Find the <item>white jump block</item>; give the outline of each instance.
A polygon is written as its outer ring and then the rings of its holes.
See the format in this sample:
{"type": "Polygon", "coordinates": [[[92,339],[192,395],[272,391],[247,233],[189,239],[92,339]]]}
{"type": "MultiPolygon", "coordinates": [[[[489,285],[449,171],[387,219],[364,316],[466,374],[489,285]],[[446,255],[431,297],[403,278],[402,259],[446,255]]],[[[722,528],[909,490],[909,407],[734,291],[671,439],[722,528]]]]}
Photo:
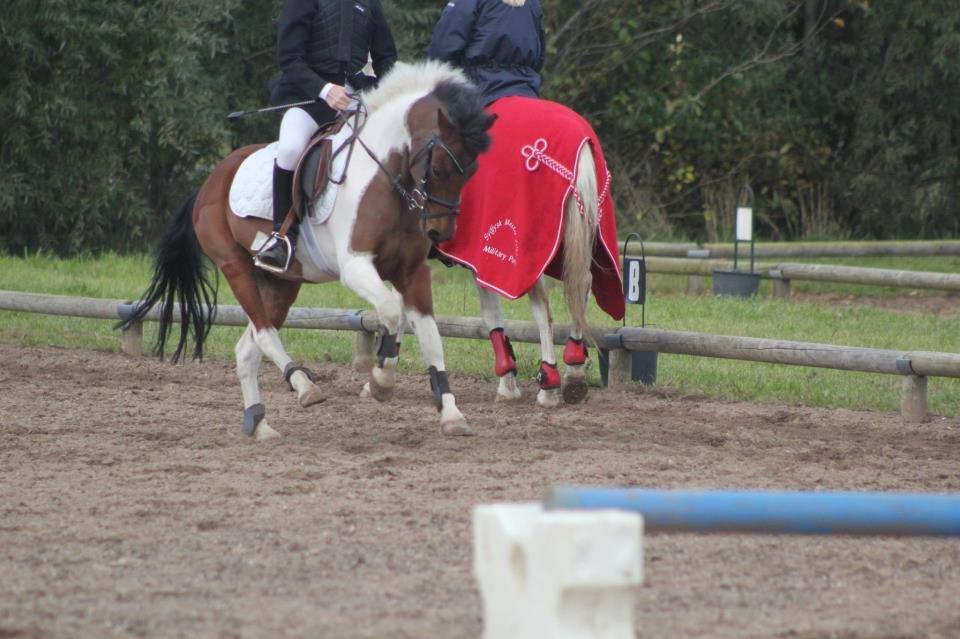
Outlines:
{"type": "Polygon", "coordinates": [[[639,514],[620,511],[545,511],[539,502],[477,506],[474,511],[474,571],[480,587],[484,609],[484,639],[634,639],[634,604],[642,579],[643,555],[642,551],[643,521],[639,514]]]}

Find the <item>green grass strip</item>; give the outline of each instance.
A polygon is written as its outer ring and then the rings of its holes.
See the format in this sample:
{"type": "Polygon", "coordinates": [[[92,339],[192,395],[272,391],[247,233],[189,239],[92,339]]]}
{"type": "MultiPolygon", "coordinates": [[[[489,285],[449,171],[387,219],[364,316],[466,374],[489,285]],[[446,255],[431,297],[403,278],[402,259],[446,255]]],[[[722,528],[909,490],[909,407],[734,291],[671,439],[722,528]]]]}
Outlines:
{"type": "MultiPolygon", "coordinates": [[[[777,300],[766,296],[762,287],[760,297],[748,300],[684,295],[685,277],[651,274],[646,325],[665,329],[911,351],[960,352],[960,313],[934,315],[906,304],[892,311],[864,304],[828,305],[799,299],[777,300]]],[[[901,377],[667,354],[659,355],[658,385],[673,387],[681,393],[756,402],[886,411],[898,411],[901,377]]],[[[28,292],[117,299],[137,299],[150,279],[151,263],[147,256],[108,255],[62,260],[44,254],[24,258],[0,257],[0,289],[28,292]]],[[[119,352],[120,336],[109,321],[0,312],[0,341],[26,346],[85,348],[119,352]]],[[[327,361],[349,364],[352,354],[351,335],[345,332],[288,329],[282,336],[292,357],[306,362],[327,361]]],[[[479,316],[479,306],[472,279],[464,269],[438,266],[434,267],[434,296],[437,315],[479,316]]],[[[480,340],[448,339],[444,341],[447,370],[489,379],[493,393],[492,353],[489,343],[480,340]]],[[[334,308],[370,308],[365,302],[338,284],[304,286],[296,306],[334,308]]],[[[930,412],[950,416],[960,415],[960,380],[933,378],[929,384],[930,412]]],[[[846,264],[887,268],[892,264],[910,264],[914,270],[932,270],[931,261],[947,271],[957,258],[893,258],[842,260],[846,264]]],[[[230,361],[242,328],[215,327],[208,343],[208,357],[230,361]]],[[[533,380],[540,357],[538,345],[516,344],[521,379],[533,380]]],[[[424,369],[414,336],[404,338],[401,371],[422,373],[424,369]]],[[[552,282],[551,298],[557,323],[569,321],[559,283],[552,282]]],[[[504,302],[505,315],[510,319],[531,320],[528,301],[504,302]]],[[[614,322],[593,306],[590,320],[598,326],[614,326],[614,322]]],[[[857,296],[887,296],[890,289],[854,287],[857,296]]],[[[220,304],[237,303],[221,277],[220,304]]],[[[640,325],[640,307],[628,308],[627,325],[640,325]]],[[[155,324],[145,325],[145,343],[153,344],[155,324]]],[[[816,291],[844,293],[829,285],[810,285],[816,291]]],[[[600,383],[596,365],[592,367],[591,382],[600,383]]]]}

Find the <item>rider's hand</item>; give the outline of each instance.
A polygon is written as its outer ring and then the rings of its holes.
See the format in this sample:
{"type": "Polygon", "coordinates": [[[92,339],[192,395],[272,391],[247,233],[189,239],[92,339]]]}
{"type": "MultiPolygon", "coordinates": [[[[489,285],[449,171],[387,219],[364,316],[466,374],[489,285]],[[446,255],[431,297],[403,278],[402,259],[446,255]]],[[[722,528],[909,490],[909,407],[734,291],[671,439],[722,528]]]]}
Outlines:
{"type": "Polygon", "coordinates": [[[346,110],[350,105],[352,100],[344,87],[337,85],[332,85],[326,96],[324,98],[329,106],[339,111],[346,110]]]}

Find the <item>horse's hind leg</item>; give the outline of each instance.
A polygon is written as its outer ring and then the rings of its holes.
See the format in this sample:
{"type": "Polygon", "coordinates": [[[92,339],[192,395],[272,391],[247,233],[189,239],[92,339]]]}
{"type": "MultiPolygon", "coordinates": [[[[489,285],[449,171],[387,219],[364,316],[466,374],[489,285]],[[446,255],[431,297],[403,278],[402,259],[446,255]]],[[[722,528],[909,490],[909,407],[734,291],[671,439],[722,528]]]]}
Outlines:
{"type": "Polygon", "coordinates": [[[258,285],[271,327],[263,331],[258,331],[254,336],[259,347],[277,366],[282,372],[291,389],[296,391],[300,405],[306,407],[324,401],[325,397],[315,383],[315,376],[312,371],[294,362],[286,352],[279,338],[278,328],[284,324],[289,310],[297,296],[302,283],[278,279],[258,272],[258,285]]]}
{"type": "Polygon", "coordinates": [[[564,211],[564,255],[563,276],[565,297],[572,321],[571,337],[566,342],[564,354],[563,398],[568,403],[580,403],[586,398],[588,390],[586,380],[587,352],[583,339],[588,326],[587,319],[587,308],[591,286],[591,264],[598,230],[599,210],[595,162],[590,146],[583,144],[578,164],[577,184],[578,198],[568,198],[564,211]]]}
{"type": "Polygon", "coordinates": [[[262,440],[279,437],[279,433],[270,427],[265,416],[266,411],[261,399],[257,378],[259,367],[262,357],[262,353],[254,339],[255,328],[250,323],[235,347],[236,365],[236,371],[240,381],[244,404],[244,424],[243,431],[248,436],[255,436],[257,440],[262,440]]]}
{"type": "Polygon", "coordinates": [[[498,294],[488,290],[477,284],[478,295],[480,301],[482,318],[489,333],[495,356],[495,373],[499,379],[497,395],[497,400],[516,400],[522,396],[522,392],[517,383],[516,378],[517,370],[514,351],[511,343],[504,330],[505,320],[498,294]]]}
{"type": "MultiPolygon", "coordinates": [[[[244,399],[244,433],[260,440],[278,436],[277,432],[268,425],[257,382],[257,374],[263,354],[268,356],[282,371],[293,362],[285,352],[275,326],[281,326],[300,286],[287,282],[274,286],[279,280],[257,280],[249,256],[244,253],[236,256],[227,255],[217,261],[238,301],[250,319],[250,323],[235,348],[238,375],[244,399]]],[[[297,370],[290,375],[290,383],[298,392],[302,405],[319,391],[303,370],[297,370]]]]}
{"type": "Polygon", "coordinates": [[[561,381],[555,358],[553,339],[553,322],[545,279],[542,275],[528,294],[531,304],[533,317],[539,328],[541,349],[542,355],[537,380],[540,387],[537,398],[538,404],[545,407],[552,407],[559,404],[561,381]]]}
{"type": "Polygon", "coordinates": [[[578,327],[573,326],[570,333],[570,337],[566,342],[563,356],[565,365],[564,369],[562,395],[565,402],[571,404],[576,404],[582,402],[588,394],[588,388],[586,379],[587,357],[587,349],[583,337],[583,333],[578,327]]]}

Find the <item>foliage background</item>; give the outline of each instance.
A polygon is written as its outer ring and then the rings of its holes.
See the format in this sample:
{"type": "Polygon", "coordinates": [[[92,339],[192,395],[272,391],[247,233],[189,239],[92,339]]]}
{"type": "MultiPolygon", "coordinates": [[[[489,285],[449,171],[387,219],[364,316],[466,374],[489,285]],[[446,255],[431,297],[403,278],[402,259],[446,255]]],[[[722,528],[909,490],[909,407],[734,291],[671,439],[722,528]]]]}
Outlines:
{"type": "MultiPolygon", "coordinates": [[[[614,171],[620,229],[641,231],[647,239],[717,240],[730,237],[733,209],[741,186],[748,181],[755,192],[760,236],[772,239],[957,237],[960,230],[955,204],[960,183],[960,14],[952,0],[900,3],[845,0],[543,0],[549,42],[544,94],[583,113],[597,130],[614,171]]],[[[224,114],[267,104],[266,82],[275,74],[275,22],[282,0],[7,0],[0,23],[0,249],[15,254],[45,250],[64,255],[102,250],[137,251],[149,246],[175,204],[197,186],[212,164],[238,144],[273,138],[279,119],[275,115],[250,117],[230,128],[224,114]]],[[[422,57],[443,0],[384,0],[404,60],[422,57]]]]}

